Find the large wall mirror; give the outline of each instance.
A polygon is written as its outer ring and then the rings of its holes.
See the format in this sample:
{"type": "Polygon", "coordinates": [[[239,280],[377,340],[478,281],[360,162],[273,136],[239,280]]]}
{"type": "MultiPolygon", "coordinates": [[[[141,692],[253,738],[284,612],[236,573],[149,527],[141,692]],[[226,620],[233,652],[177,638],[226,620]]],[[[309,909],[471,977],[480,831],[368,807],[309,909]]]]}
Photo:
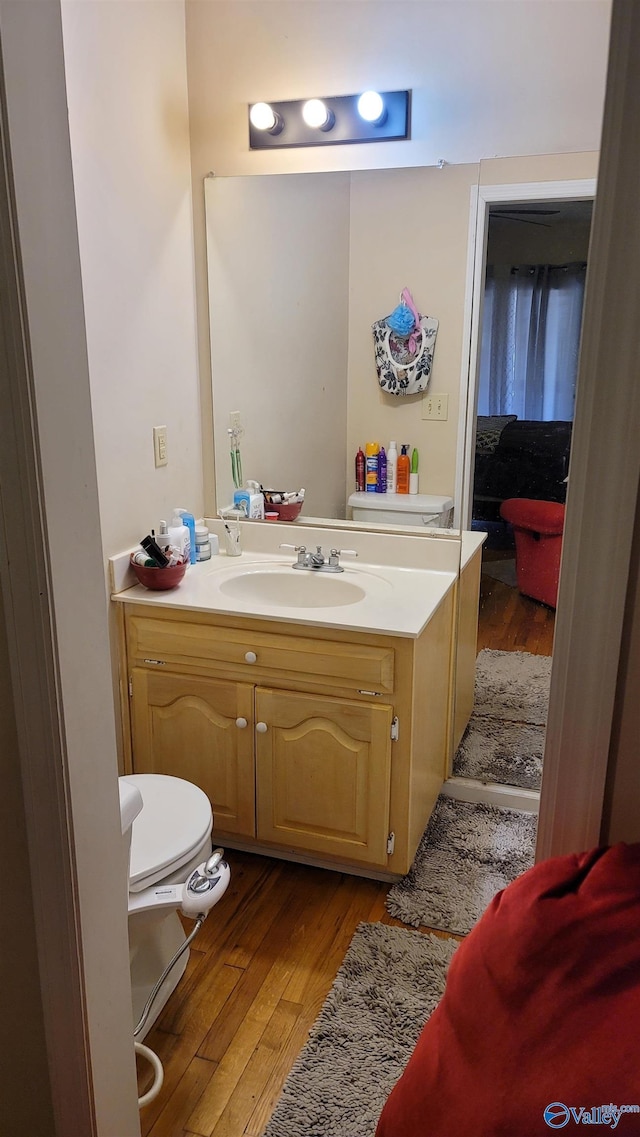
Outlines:
{"type": "Polygon", "coordinates": [[[217,494],[220,506],[231,500],[233,488],[227,431],[230,412],[239,411],[243,425],[242,452],[244,476],[278,489],[306,488],[305,516],[345,519],[349,494],[354,490],[354,454],[369,441],[406,443],[419,452],[419,493],[456,497],[460,494],[464,420],[459,391],[465,362],[464,326],[470,217],[471,187],[478,183],[478,164],[439,168],[429,167],[372,171],[215,178],[205,180],[217,494]],[[439,325],[429,392],[445,396],[446,419],[428,420],[424,396],[396,397],[380,390],[374,362],[372,324],[393,310],[405,285],[410,288],[421,313],[437,317],[439,325]]]}

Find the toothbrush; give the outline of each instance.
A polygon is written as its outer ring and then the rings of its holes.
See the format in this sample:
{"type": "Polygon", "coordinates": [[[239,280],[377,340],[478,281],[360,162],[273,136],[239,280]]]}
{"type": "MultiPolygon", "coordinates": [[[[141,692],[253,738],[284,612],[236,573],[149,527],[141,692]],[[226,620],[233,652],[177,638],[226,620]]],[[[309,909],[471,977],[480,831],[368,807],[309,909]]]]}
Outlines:
{"type": "Polygon", "coordinates": [[[243,478],[241,458],[239,444],[239,436],[240,432],[234,428],[228,428],[227,432],[230,438],[230,448],[232,475],[235,489],[240,489],[243,485],[243,478]]]}

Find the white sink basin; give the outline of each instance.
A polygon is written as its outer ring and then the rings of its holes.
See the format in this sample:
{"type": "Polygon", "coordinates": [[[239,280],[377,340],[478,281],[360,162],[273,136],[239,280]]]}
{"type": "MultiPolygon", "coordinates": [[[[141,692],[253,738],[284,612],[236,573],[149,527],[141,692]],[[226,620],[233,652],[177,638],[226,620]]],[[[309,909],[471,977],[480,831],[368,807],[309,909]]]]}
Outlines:
{"type": "Polygon", "coordinates": [[[341,573],[322,573],[310,571],[294,570],[290,567],[274,569],[250,569],[229,577],[220,583],[220,591],[231,599],[277,607],[312,608],[339,607],[358,603],[366,596],[365,590],[357,584],[345,579],[341,573]]]}

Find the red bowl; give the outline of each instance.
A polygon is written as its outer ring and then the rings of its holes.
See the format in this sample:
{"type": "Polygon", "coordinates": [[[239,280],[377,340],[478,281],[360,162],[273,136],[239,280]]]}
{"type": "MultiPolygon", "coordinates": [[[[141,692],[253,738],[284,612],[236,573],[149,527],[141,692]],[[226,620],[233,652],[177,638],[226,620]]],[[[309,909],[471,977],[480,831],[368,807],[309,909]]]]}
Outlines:
{"type": "Polygon", "coordinates": [[[187,561],[174,566],[160,567],[141,566],[131,561],[131,566],[140,583],[150,590],[167,590],[177,587],[183,579],[188,565],[187,561]]]}
{"type": "Polygon", "coordinates": [[[295,503],[269,504],[265,506],[265,510],[271,513],[277,513],[279,521],[295,521],[301,512],[303,506],[303,502],[297,502],[295,503]]]}

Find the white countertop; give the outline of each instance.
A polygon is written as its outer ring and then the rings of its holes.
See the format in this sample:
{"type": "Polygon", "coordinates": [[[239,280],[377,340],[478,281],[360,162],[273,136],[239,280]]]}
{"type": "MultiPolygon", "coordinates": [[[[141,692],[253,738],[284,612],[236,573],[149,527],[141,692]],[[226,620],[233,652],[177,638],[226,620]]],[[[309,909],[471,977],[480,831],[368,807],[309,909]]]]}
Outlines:
{"type": "Polygon", "coordinates": [[[242,617],[256,617],[281,622],[413,638],[418,637],[456,581],[456,572],[450,571],[350,562],[345,557],[343,573],[334,574],[292,569],[294,556],[272,555],[249,551],[238,557],[228,557],[222,552],[207,562],[190,566],[181,584],[175,590],[151,591],[139,584],[113,595],[115,601],[187,611],[206,612],[242,617]],[[366,595],[355,603],[319,607],[272,605],[264,601],[251,600],[226,594],[221,588],[229,578],[243,572],[278,571],[292,572],[292,581],[300,575],[321,577],[323,582],[342,581],[361,586],[366,595]]]}

